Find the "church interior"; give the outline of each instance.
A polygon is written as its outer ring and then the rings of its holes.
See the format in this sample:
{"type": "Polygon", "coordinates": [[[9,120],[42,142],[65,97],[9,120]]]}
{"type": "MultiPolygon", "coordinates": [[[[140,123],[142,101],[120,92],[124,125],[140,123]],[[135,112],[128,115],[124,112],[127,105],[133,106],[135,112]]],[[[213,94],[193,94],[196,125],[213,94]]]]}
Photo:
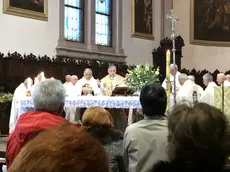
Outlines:
{"type": "MultiPolygon", "coordinates": [[[[144,153],[143,144],[130,138],[132,132],[137,132],[132,125],[138,124],[137,128],[143,128],[141,123],[148,114],[145,110],[142,98],[149,82],[153,83],[160,82],[167,100],[164,114],[175,114],[174,107],[178,104],[193,104],[194,109],[190,109],[191,113],[197,109],[203,114],[212,112],[203,110],[205,105],[195,106],[197,102],[208,104],[211,108],[216,107],[222,113],[226,114],[228,120],[230,113],[229,103],[230,89],[229,47],[230,43],[230,0],[95,0],[23,0],[0,0],[0,37],[2,41],[0,45],[0,172],[23,170],[20,166],[26,158],[20,160],[12,152],[13,142],[17,145],[14,138],[28,127],[21,116],[32,114],[39,103],[39,96],[62,99],[61,95],[52,88],[48,96],[49,87],[53,84],[58,85],[60,80],[65,89],[65,95],[62,109],[60,113],[65,115],[66,120],[78,126],[84,125],[89,132],[94,132],[89,125],[90,113],[95,113],[96,122],[106,124],[111,128],[115,128],[122,132],[121,140],[116,141],[118,147],[127,147],[133,140],[133,144],[139,143],[144,153]],[[109,114],[113,118],[110,124],[105,116],[109,114]],[[45,88],[47,93],[43,95],[45,88]],[[15,131],[19,127],[20,132],[15,131]],[[97,116],[101,112],[101,117],[97,116]]],[[[134,160],[130,159],[129,153],[120,155],[124,160],[124,167],[119,169],[115,164],[109,162],[109,170],[113,172],[132,172],[136,171],[145,172],[152,162],[165,159],[164,155],[157,151],[158,158],[151,156],[138,167],[132,164],[134,160]]],[[[27,154],[26,149],[30,149],[43,137],[48,137],[51,132],[65,133],[59,130],[51,131],[37,136],[20,151],[19,155],[27,154]]],[[[52,103],[44,98],[43,107],[37,108],[46,113],[50,113],[49,107],[52,103]]],[[[95,164],[94,168],[86,167],[82,168],[82,172],[88,172],[93,169],[102,172],[95,164]]],[[[65,139],[77,133],[64,128],[71,135],[66,134],[65,139]]],[[[112,139],[118,137],[116,132],[108,131],[112,139]]],[[[153,100],[151,92],[145,95],[147,101],[153,100]]],[[[163,135],[153,132],[156,136],[163,138],[166,130],[161,128],[163,135]]],[[[106,151],[112,147],[107,148],[107,143],[99,139],[106,151]]],[[[162,106],[156,101],[152,108],[162,106]]],[[[165,125],[162,120],[156,119],[161,126],[165,125]]],[[[106,169],[106,155],[102,165],[106,169]]],[[[79,134],[79,138],[86,139],[87,136],[79,134]]],[[[160,146],[155,148],[162,151],[164,147],[160,146]]],[[[48,139],[47,144],[53,145],[52,141],[48,139]]],[[[207,143],[200,138],[200,144],[207,143]]],[[[113,149],[117,152],[122,151],[118,148],[113,149]]],[[[54,119],[61,123],[63,119],[54,119]]],[[[153,144],[150,139],[146,144],[153,144]]],[[[23,138],[23,145],[27,138],[23,138]]],[[[160,113],[153,110],[152,113],[160,113]]],[[[151,131],[156,129],[149,127],[151,131]]],[[[111,157],[109,153],[109,161],[111,157]]]]}

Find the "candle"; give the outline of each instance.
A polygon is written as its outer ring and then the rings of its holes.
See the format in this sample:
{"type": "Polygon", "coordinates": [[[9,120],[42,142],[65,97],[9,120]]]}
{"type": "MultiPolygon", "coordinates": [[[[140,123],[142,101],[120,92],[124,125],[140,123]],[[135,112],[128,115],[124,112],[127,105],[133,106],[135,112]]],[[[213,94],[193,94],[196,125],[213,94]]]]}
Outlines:
{"type": "Polygon", "coordinates": [[[39,73],[41,74],[41,81],[44,81],[45,79],[45,77],[44,72],[39,73]]]}
{"type": "Polygon", "coordinates": [[[37,77],[34,78],[34,83],[35,85],[38,84],[39,81],[37,77]]]}
{"type": "Polygon", "coordinates": [[[171,90],[170,75],[170,59],[171,55],[170,50],[167,50],[166,55],[166,80],[167,86],[166,90],[167,98],[167,106],[166,110],[167,114],[169,113],[170,109],[170,96],[171,90]]]}
{"type": "Polygon", "coordinates": [[[31,78],[27,78],[27,90],[31,90],[32,84],[32,79],[31,78]]]}

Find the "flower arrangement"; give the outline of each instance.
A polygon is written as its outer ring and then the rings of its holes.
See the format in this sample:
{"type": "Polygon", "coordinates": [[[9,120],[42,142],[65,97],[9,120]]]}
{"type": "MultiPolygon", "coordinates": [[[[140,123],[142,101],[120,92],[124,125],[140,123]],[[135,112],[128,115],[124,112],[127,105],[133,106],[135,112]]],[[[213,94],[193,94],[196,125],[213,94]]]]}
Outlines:
{"type": "Polygon", "coordinates": [[[134,91],[141,91],[142,88],[148,83],[154,83],[159,82],[159,70],[158,68],[154,68],[152,64],[146,63],[145,65],[139,64],[141,65],[138,65],[132,69],[128,69],[128,77],[126,81],[127,86],[134,91]]]}
{"type": "Polygon", "coordinates": [[[10,93],[0,93],[0,103],[11,102],[13,98],[13,95],[10,93]]]}

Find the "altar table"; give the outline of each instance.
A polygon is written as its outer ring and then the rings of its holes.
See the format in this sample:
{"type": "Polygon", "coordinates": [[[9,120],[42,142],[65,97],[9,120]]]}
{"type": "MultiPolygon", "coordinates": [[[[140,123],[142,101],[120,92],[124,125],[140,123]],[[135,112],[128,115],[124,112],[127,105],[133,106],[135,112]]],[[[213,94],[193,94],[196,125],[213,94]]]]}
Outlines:
{"type": "MultiPolygon", "coordinates": [[[[127,109],[131,108],[133,109],[137,109],[141,108],[139,97],[135,96],[130,97],[120,96],[115,97],[105,96],[80,96],[73,99],[74,98],[69,98],[67,97],[65,101],[65,108],[69,108],[73,107],[80,108],[97,107],[110,108],[120,108],[127,109]]],[[[16,107],[20,109],[31,108],[35,107],[34,106],[33,102],[32,97],[27,97],[20,99],[16,100],[16,107]]]]}

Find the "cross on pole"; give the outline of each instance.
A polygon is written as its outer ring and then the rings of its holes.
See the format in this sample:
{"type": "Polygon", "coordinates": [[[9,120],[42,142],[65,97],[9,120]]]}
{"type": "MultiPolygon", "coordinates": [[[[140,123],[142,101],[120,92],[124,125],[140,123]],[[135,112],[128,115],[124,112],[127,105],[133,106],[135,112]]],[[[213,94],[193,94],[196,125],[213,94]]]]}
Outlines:
{"type": "MultiPolygon", "coordinates": [[[[175,32],[176,28],[176,23],[179,19],[175,14],[173,9],[172,9],[169,11],[171,12],[166,15],[166,19],[168,19],[171,23],[171,33],[172,31],[171,35],[172,45],[173,61],[173,65],[176,66],[175,58],[177,57],[175,57],[176,47],[175,42],[176,36],[175,32]]],[[[173,84],[174,88],[173,87],[174,94],[173,92],[174,98],[174,106],[176,103],[176,90],[177,92],[176,83],[176,75],[174,75],[174,86],[173,84]]]]}

